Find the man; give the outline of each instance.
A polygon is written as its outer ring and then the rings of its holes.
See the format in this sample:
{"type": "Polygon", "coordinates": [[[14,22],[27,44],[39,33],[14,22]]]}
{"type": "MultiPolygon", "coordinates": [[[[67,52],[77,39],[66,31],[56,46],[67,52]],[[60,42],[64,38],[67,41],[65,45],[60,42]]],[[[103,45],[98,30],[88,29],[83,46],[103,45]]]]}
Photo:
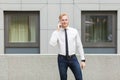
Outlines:
{"type": "Polygon", "coordinates": [[[58,66],[61,80],[67,80],[67,73],[68,67],[70,68],[74,75],[76,80],[82,80],[82,74],[81,69],[82,67],[82,69],[85,68],[85,60],[84,53],[81,41],[79,35],[78,31],[76,29],[69,27],[69,19],[67,14],[65,13],[61,14],[60,13],[59,20],[58,29],[53,32],[49,43],[53,46],[54,46],[58,44],[59,44],[60,52],[58,55],[58,66]],[[77,47],[81,57],[81,64],[80,64],[79,63],[75,54],[76,52],[76,47],[77,47]],[[81,67],[80,69],[80,65],[82,66],[81,67]]]}

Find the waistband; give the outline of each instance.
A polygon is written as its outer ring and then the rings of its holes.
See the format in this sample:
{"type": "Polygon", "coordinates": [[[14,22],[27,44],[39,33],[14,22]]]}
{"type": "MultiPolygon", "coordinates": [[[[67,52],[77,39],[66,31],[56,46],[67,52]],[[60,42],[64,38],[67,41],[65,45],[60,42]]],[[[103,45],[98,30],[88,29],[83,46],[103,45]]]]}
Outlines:
{"type": "Polygon", "coordinates": [[[57,55],[59,56],[70,59],[71,58],[77,56],[75,54],[67,56],[59,54],[57,55]]]}

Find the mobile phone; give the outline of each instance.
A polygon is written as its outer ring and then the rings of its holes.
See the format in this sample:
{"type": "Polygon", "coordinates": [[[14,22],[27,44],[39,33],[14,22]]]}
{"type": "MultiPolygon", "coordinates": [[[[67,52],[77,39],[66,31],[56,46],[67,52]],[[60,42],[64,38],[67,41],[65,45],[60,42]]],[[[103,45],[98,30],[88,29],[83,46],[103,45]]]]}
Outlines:
{"type": "Polygon", "coordinates": [[[61,23],[59,21],[58,26],[60,29],[61,27],[61,23]]]}

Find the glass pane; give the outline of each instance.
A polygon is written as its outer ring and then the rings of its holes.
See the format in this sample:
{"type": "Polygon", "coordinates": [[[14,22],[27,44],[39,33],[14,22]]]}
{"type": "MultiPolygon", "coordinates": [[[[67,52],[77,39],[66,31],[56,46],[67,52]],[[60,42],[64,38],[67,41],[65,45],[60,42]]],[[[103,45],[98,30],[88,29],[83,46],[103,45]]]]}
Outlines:
{"type": "Polygon", "coordinates": [[[108,16],[102,15],[88,15],[86,16],[85,17],[85,42],[94,42],[92,43],[101,42],[112,42],[112,16],[110,15],[111,16],[107,15],[108,16]]]}
{"type": "Polygon", "coordinates": [[[30,26],[29,24],[30,29],[30,33],[31,35],[30,40],[31,42],[35,42],[36,40],[36,34],[37,22],[37,16],[30,16],[29,19],[30,21],[29,22],[30,26]]]}
{"type": "Polygon", "coordinates": [[[16,16],[11,16],[10,20],[9,31],[9,42],[16,42],[14,43],[18,42],[16,43],[23,42],[21,43],[25,42],[23,43],[28,42],[35,42],[36,41],[35,34],[35,28],[36,24],[35,26],[35,20],[34,16],[32,17],[21,15],[14,15],[16,16]]]}

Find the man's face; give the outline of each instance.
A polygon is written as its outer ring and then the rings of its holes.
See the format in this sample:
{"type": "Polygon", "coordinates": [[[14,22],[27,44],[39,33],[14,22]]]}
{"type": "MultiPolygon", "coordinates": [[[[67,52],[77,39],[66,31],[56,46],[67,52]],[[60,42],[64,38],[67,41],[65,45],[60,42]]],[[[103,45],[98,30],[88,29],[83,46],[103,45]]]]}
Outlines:
{"type": "Polygon", "coordinates": [[[60,21],[62,28],[65,28],[69,25],[68,16],[63,16],[60,21]]]}

